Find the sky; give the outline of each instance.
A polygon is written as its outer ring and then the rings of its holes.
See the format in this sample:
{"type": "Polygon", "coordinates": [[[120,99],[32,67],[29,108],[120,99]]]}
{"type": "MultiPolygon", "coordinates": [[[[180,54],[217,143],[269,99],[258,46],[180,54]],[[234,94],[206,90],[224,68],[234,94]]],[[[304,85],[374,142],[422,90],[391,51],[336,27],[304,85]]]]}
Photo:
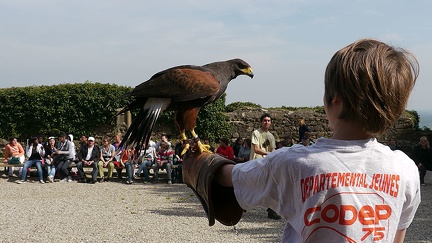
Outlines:
{"type": "Polygon", "coordinates": [[[301,107],[322,106],[324,72],[327,64],[334,53],[341,48],[361,38],[373,38],[408,50],[414,54],[420,64],[420,74],[407,108],[419,111],[430,110],[432,85],[432,31],[431,18],[432,0],[405,1],[395,0],[324,0],[320,1],[302,0],[216,0],[148,1],[116,0],[0,0],[0,88],[47,85],[90,82],[108,83],[134,87],[150,78],[154,73],[174,66],[188,64],[199,65],[240,57],[252,66],[255,77],[240,76],[231,82],[227,90],[226,103],[239,102],[253,102],[266,108],[286,106],[301,107]]]}

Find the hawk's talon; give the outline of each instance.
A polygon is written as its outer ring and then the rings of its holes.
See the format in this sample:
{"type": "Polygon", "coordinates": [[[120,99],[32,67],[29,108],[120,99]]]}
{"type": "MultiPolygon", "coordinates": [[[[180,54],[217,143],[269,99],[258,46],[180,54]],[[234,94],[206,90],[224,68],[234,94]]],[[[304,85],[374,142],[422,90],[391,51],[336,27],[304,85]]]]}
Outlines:
{"type": "Polygon", "coordinates": [[[186,153],[190,146],[190,144],[186,144],[181,153],[180,156],[182,156],[186,153]]]}
{"type": "Polygon", "coordinates": [[[202,142],[200,141],[198,141],[197,144],[198,147],[201,154],[202,153],[204,152],[212,154],[211,150],[210,149],[210,145],[200,143],[202,142]]]}

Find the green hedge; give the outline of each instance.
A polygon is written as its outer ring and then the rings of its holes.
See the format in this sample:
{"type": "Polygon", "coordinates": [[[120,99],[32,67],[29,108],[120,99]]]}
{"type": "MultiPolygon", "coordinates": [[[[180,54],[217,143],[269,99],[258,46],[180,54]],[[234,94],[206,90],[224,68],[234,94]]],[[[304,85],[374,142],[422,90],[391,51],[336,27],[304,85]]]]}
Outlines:
{"type": "Polygon", "coordinates": [[[61,131],[69,132],[77,135],[84,134],[94,134],[100,131],[112,130],[115,125],[115,116],[117,108],[123,107],[127,103],[127,99],[120,99],[121,95],[131,90],[130,87],[106,84],[86,82],[82,84],[64,84],[47,86],[11,87],[13,88],[0,89],[0,137],[6,138],[13,136],[23,139],[40,134],[47,135],[51,133],[56,136],[61,131]]]}

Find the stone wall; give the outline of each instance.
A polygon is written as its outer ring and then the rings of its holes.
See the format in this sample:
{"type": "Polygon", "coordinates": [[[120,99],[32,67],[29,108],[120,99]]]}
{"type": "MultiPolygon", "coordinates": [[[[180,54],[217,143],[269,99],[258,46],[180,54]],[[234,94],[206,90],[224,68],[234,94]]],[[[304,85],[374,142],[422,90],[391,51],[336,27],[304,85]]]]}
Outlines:
{"type": "Polygon", "coordinates": [[[271,109],[271,110],[251,108],[243,108],[232,112],[226,113],[228,120],[233,125],[232,140],[240,136],[244,138],[250,137],[252,131],[260,127],[260,118],[263,113],[269,113],[272,118],[272,126],[270,129],[276,140],[282,140],[286,135],[291,134],[294,140],[298,141],[298,123],[301,118],[305,117],[308,127],[312,130],[311,134],[313,138],[320,137],[330,137],[331,134],[325,114],[308,110],[289,111],[282,109],[271,109]]]}
{"type": "MultiPolygon", "coordinates": [[[[320,137],[331,137],[332,133],[324,112],[314,111],[311,109],[302,109],[294,111],[290,111],[283,109],[272,109],[243,108],[227,113],[228,119],[232,124],[233,128],[231,139],[233,141],[238,137],[248,138],[255,129],[259,128],[260,124],[259,120],[261,115],[266,112],[272,116],[273,120],[271,130],[277,141],[282,140],[284,136],[291,133],[294,141],[298,141],[298,123],[301,118],[305,118],[306,123],[312,132],[311,135],[313,139],[320,137]]],[[[386,143],[392,136],[396,139],[404,152],[410,155],[413,145],[417,144],[421,136],[427,136],[431,142],[432,134],[425,134],[424,131],[414,129],[414,121],[405,113],[392,128],[385,134],[376,138],[381,142],[386,143]]]]}

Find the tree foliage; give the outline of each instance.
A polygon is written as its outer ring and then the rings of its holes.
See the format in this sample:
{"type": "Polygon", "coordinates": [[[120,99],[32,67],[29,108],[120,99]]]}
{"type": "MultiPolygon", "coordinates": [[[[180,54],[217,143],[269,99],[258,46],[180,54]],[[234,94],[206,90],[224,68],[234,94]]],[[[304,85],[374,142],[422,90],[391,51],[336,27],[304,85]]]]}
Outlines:
{"type": "Polygon", "coordinates": [[[197,133],[200,137],[208,137],[211,141],[215,141],[220,138],[225,137],[230,138],[231,136],[232,128],[231,123],[227,122],[227,118],[225,114],[224,115],[225,108],[226,94],[223,94],[220,99],[215,102],[204,107],[200,112],[197,121],[197,125],[196,129],[197,133]]]}
{"type": "Polygon", "coordinates": [[[413,128],[415,128],[417,130],[421,129],[419,127],[420,116],[417,111],[413,110],[405,110],[406,114],[412,119],[413,123],[413,128]]]}
{"type": "MultiPolygon", "coordinates": [[[[224,113],[225,109],[225,101],[226,93],[222,97],[215,102],[204,107],[200,111],[198,116],[195,130],[199,137],[208,137],[210,140],[215,141],[219,138],[224,137],[229,137],[232,130],[231,124],[227,122],[227,118],[224,113]]],[[[166,111],[158,118],[158,123],[163,123],[170,128],[173,134],[180,133],[177,129],[174,124],[174,112],[170,111],[166,111]]],[[[187,136],[192,136],[187,131],[187,136]]]]}
{"type": "Polygon", "coordinates": [[[227,112],[231,112],[244,107],[258,108],[262,108],[261,105],[256,104],[251,102],[233,102],[225,107],[225,111],[227,112]]]}

